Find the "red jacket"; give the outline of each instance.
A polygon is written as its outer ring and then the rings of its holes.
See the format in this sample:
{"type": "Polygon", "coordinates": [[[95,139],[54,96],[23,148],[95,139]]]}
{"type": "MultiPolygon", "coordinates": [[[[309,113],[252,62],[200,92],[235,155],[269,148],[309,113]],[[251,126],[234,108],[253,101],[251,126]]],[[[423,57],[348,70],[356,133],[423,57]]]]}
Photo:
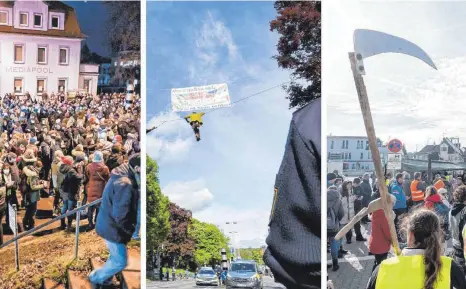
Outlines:
{"type": "Polygon", "coordinates": [[[434,204],[437,203],[442,203],[442,199],[440,195],[438,194],[428,196],[425,200],[425,207],[432,210],[434,209],[434,204]]]}
{"type": "Polygon", "coordinates": [[[386,218],[382,209],[379,209],[372,214],[372,227],[371,234],[369,240],[369,251],[373,254],[383,254],[389,252],[391,244],[391,237],[388,222],[386,218]]]}

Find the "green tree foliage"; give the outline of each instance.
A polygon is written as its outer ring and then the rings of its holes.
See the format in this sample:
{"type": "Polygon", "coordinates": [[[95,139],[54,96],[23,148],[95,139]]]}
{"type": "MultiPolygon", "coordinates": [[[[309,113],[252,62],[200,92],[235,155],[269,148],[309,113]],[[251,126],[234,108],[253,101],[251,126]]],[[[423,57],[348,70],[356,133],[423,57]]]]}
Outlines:
{"type": "Polygon", "coordinates": [[[169,220],[170,216],[169,207],[169,201],[167,197],[162,194],[159,183],[158,176],[158,168],[157,163],[148,156],[146,158],[146,173],[147,195],[146,201],[147,207],[146,211],[147,237],[147,248],[151,250],[153,249],[157,249],[160,244],[167,238],[171,228],[169,220]]]}
{"type": "Polygon", "coordinates": [[[110,63],[112,59],[105,57],[103,57],[94,52],[91,52],[86,42],[82,47],[81,52],[81,63],[91,64],[95,64],[110,63]]]}
{"type": "Polygon", "coordinates": [[[240,249],[240,254],[242,259],[253,260],[258,264],[262,265],[263,264],[263,258],[262,250],[264,249],[258,248],[242,248],[244,249],[240,249]]]}
{"type": "Polygon", "coordinates": [[[290,108],[303,106],[315,99],[321,97],[321,16],[320,18],[321,5],[320,1],[276,1],[274,6],[278,14],[276,18],[270,22],[270,27],[271,31],[277,31],[280,35],[279,41],[277,45],[278,55],[274,56],[281,68],[292,70],[292,82],[284,87],[288,94],[288,98],[290,101],[290,108]],[[307,85],[302,85],[304,80],[307,85]]]}
{"type": "Polygon", "coordinates": [[[403,143],[402,148],[403,155],[407,155],[408,154],[406,148],[404,144],[403,143]]]}
{"type": "Polygon", "coordinates": [[[229,239],[222,233],[216,225],[199,221],[193,218],[191,225],[189,229],[189,234],[196,244],[195,249],[194,258],[196,263],[201,266],[205,265],[213,265],[221,263],[221,249],[223,248],[229,251],[228,246],[229,239]]]}

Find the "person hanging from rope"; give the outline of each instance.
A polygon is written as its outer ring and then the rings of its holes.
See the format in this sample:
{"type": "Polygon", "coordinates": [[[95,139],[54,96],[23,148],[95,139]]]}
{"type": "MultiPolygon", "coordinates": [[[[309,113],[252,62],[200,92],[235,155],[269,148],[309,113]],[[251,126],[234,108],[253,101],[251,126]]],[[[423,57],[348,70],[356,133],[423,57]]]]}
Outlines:
{"type": "Polygon", "coordinates": [[[202,119],[202,115],[203,117],[205,113],[202,112],[200,113],[193,112],[192,114],[186,116],[185,119],[190,124],[194,131],[197,141],[200,141],[200,133],[199,129],[203,124],[202,119]]]}

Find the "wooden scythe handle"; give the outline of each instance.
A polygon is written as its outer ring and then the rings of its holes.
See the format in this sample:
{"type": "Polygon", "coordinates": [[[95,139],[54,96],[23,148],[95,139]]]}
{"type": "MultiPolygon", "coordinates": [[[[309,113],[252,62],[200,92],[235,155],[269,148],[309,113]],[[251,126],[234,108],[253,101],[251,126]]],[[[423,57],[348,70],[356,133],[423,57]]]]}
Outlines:
{"type": "Polygon", "coordinates": [[[400,250],[398,244],[397,236],[393,219],[393,213],[387,187],[385,183],[385,178],[383,171],[381,159],[379,150],[377,146],[377,140],[368,98],[366,89],[363,78],[357,71],[355,53],[350,51],[349,56],[350,62],[357,91],[362,114],[368,138],[369,145],[373,160],[382,202],[382,206],[389,225],[393,247],[396,255],[400,255],[400,250]]]}

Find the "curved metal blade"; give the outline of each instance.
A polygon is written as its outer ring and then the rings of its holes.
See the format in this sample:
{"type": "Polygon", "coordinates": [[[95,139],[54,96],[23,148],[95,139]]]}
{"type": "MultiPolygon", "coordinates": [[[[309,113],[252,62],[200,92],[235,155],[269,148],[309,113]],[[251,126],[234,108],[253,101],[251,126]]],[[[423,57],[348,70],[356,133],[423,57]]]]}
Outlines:
{"type": "Polygon", "coordinates": [[[437,68],[432,60],[425,51],[415,44],[405,39],[385,33],[377,31],[365,29],[357,29],[354,33],[354,48],[355,54],[358,60],[364,59],[374,55],[385,53],[399,53],[411,56],[419,59],[435,69],[437,68]],[[358,53],[363,58],[359,59],[358,53]]]}

